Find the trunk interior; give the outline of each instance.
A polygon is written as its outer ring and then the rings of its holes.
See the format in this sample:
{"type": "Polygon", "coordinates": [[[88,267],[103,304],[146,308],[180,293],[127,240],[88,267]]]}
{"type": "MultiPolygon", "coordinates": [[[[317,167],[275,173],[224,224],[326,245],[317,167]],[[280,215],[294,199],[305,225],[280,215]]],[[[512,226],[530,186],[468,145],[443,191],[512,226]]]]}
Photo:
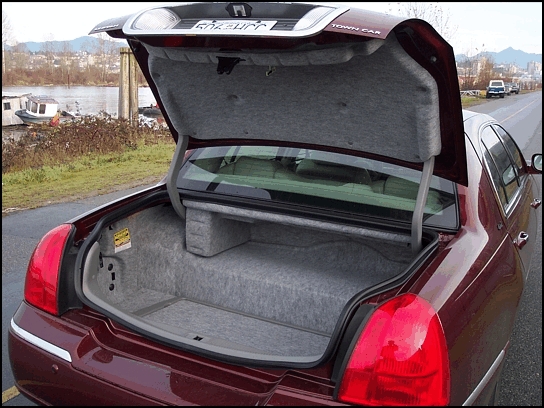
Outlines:
{"type": "Polygon", "coordinates": [[[321,221],[197,201],[184,201],[186,220],[181,219],[168,204],[157,205],[128,216],[102,229],[99,239],[93,243],[84,262],[83,277],[83,293],[90,302],[123,323],[157,339],[223,355],[266,361],[314,362],[323,356],[339,319],[350,299],[362,291],[403,274],[416,258],[409,245],[410,236],[321,221]]]}

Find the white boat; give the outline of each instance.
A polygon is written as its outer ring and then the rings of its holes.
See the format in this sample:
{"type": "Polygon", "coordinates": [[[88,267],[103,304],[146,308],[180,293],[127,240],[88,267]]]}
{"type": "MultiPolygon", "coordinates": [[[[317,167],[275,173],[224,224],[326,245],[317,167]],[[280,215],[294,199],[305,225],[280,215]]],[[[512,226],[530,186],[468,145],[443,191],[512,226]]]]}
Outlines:
{"type": "Polygon", "coordinates": [[[14,113],[26,124],[31,124],[49,122],[54,118],[58,111],[58,101],[46,95],[30,95],[27,100],[25,109],[18,110],[14,113]]]}
{"type": "Polygon", "coordinates": [[[6,92],[2,91],[2,127],[17,125],[22,125],[23,123],[19,117],[15,115],[15,112],[25,107],[27,99],[30,94],[28,93],[16,93],[6,92]]]}

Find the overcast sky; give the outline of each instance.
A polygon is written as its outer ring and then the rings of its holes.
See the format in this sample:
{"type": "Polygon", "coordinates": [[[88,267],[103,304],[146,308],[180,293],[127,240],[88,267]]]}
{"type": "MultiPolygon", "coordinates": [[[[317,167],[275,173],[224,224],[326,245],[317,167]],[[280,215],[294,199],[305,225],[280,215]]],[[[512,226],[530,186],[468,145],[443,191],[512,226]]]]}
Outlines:
{"type": "MultiPolygon", "coordinates": [[[[499,52],[509,47],[531,53],[542,54],[542,2],[523,2],[519,3],[509,2],[460,2],[456,3],[440,2],[433,4],[438,4],[450,17],[451,26],[457,28],[454,35],[449,40],[456,54],[464,53],[473,54],[477,53],[476,49],[494,52],[499,52]]],[[[61,41],[71,40],[88,35],[93,27],[106,19],[127,15],[157,4],[150,2],[73,2],[65,3],[43,2],[2,2],[3,11],[7,14],[11,26],[14,39],[18,42],[40,42],[52,40],[61,41]]],[[[346,4],[375,11],[386,12],[392,8],[398,9],[397,3],[363,3],[351,2],[346,4]]]]}

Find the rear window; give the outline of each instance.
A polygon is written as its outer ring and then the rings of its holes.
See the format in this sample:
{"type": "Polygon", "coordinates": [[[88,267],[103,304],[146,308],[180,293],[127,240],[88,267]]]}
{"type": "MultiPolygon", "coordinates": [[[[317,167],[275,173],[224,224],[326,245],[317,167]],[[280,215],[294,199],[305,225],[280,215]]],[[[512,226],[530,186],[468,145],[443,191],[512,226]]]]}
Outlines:
{"type": "Polygon", "coordinates": [[[499,81],[495,81],[491,83],[491,86],[503,86],[503,83],[499,81]]]}
{"type": "MultiPolygon", "coordinates": [[[[421,172],[403,167],[369,159],[316,150],[285,147],[259,146],[222,146],[196,149],[181,169],[177,184],[179,189],[232,197],[241,197],[293,205],[302,208],[317,208],[335,212],[366,216],[410,223],[418,191],[421,172]]],[[[424,225],[449,229],[457,229],[458,221],[454,183],[433,175],[424,214],[424,225]]]]}

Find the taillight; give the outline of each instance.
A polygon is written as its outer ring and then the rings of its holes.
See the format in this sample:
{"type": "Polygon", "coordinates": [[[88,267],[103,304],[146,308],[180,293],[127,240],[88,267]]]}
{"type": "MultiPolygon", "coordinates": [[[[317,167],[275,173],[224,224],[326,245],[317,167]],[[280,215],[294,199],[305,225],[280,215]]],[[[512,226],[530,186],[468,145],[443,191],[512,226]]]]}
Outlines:
{"type": "Polygon", "coordinates": [[[338,392],[338,399],[343,402],[366,405],[448,405],[450,397],[450,376],[448,352],[442,325],[435,311],[427,301],[413,294],[405,294],[388,301],[375,310],[359,336],[345,369],[338,392]]]}
{"type": "Polygon", "coordinates": [[[59,275],[63,253],[67,239],[70,233],[72,226],[68,224],[63,224],[48,232],[39,242],[33,252],[28,265],[25,283],[24,295],[27,302],[43,310],[52,314],[58,315],[58,309],[57,294],[59,282],[59,275]]]}

